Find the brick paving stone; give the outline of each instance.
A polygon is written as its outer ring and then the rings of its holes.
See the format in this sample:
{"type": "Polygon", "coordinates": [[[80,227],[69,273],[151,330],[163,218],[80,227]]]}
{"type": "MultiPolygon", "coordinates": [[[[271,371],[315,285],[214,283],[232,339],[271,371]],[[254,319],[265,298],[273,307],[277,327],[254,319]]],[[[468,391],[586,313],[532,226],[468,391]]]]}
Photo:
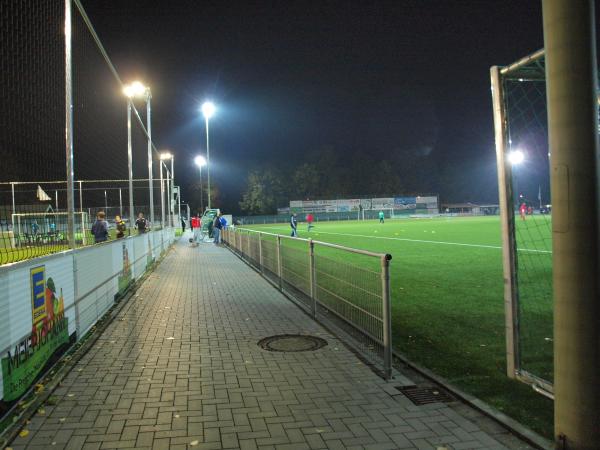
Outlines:
{"type": "Polygon", "coordinates": [[[367,449],[428,448],[446,444],[451,448],[503,448],[494,438],[467,419],[443,404],[415,406],[394,387],[412,382],[404,376],[389,384],[376,375],[336,338],[311,319],[227,249],[207,244],[192,249],[184,237],[142,285],[54,394],[57,399],[56,406],[46,408],[46,415],[33,417],[30,438],[16,438],[11,446],[15,449],[57,448],[78,448],[93,450],[108,448],[167,449],[273,449],[278,450],[363,448],[367,449]],[[323,337],[330,345],[313,352],[280,353],[263,351],[255,343],[267,336],[294,333],[323,337]]]}

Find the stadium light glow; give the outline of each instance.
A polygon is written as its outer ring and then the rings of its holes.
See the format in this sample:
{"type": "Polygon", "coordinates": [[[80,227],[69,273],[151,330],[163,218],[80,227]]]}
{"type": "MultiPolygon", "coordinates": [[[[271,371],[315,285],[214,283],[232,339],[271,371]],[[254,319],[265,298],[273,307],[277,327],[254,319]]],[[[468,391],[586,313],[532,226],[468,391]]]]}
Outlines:
{"type": "Polygon", "coordinates": [[[210,119],[214,114],[216,109],[215,105],[211,102],[207,101],[202,104],[201,109],[203,115],[206,120],[210,119]]]}
{"type": "Polygon", "coordinates": [[[124,94],[129,98],[137,97],[141,97],[147,95],[149,88],[139,81],[133,81],[130,85],[126,85],[123,90],[124,94]]]}
{"type": "Polygon", "coordinates": [[[166,151],[168,152],[164,152],[160,153],[160,159],[163,160],[168,160],[172,158],[173,156],[170,152],[166,151]]]}
{"type": "Polygon", "coordinates": [[[206,160],[203,156],[199,155],[195,157],[194,162],[199,168],[200,168],[206,165],[207,164],[206,160]]]}
{"type": "Polygon", "coordinates": [[[508,155],[509,162],[513,165],[517,165],[521,164],[524,160],[524,154],[523,152],[519,150],[514,150],[516,151],[511,151],[508,155]]]}

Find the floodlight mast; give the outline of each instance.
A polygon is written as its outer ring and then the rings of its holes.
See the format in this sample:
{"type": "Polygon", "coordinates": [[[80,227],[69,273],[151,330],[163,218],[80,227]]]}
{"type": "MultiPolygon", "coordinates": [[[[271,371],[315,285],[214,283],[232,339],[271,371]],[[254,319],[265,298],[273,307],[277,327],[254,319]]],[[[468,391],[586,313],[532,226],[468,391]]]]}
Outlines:
{"type": "Polygon", "coordinates": [[[203,195],[202,176],[202,167],[208,164],[206,160],[203,156],[199,155],[195,157],[194,162],[198,167],[199,168],[200,182],[200,187],[201,209],[202,214],[204,211],[203,195]]]}
{"type": "Polygon", "coordinates": [[[124,94],[129,98],[129,102],[131,102],[133,98],[142,98],[146,101],[147,115],[147,120],[148,148],[147,152],[149,180],[150,223],[154,223],[153,181],[152,145],[151,122],[151,103],[152,95],[149,87],[138,81],[135,81],[123,88],[124,94]]]}
{"type": "Polygon", "coordinates": [[[207,184],[208,206],[209,210],[211,207],[211,198],[210,175],[210,159],[209,136],[209,119],[215,114],[216,108],[214,104],[209,101],[205,101],[202,105],[201,109],[205,119],[206,135],[206,149],[207,155],[206,159],[207,171],[207,184]]]}

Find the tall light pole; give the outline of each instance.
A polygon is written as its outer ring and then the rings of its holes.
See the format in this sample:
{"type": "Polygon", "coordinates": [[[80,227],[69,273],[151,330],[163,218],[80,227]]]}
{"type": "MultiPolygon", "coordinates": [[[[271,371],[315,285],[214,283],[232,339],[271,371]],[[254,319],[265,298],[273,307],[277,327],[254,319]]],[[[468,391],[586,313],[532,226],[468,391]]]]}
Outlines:
{"type": "Polygon", "coordinates": [[[202,106],[202,112],[205,119],[206,131],[206,146],[207,156],[206,160],[207,170],[207,186],[208,204],[208,208],[211,209],[211,200],[210,177],[210,161],[209,138],[209,120],[214,114],[216,108],[214,104],[209,101],[205,101],[202,106]]]}
{"type": "Polygon", "coordinates": [[[175,225],[172,219],[174,214],[174,209],[172,201],[173,201],[174,179],[174,155],[168,151],[160,153],[160,159],[164,161],[165,160],[171,160],[170,180],[170,185],[168,179],[167,184],[168,189],[167,189],[169,201],[168,199],[168,208],[170,216],[169,225],[174,226],[175,225]]]}
{"type": "Polygon", "coordinates": [[[202,176],[202,167],[206,165],[207,163],[206,159],[203,156],[199,155],[195,157],[194,161],[197,166],[198,166],[200,175],[200,188],[201,208],[202,214],[204,211],[203,197],[202,176]]]}
{"type": "Polygon", "coordinates": [[[147,123],[148,143],[147,148],[148,170],[150,213],[150,222],[154,223],[154,211],[153,192],[152,149],[151,124],[151,99],[152,97],[150,88],[137,81],[135,81],[124,88],[124,92],[127,97],[131,99],[134,98],[142,98],[145,100],[147,109],[147,123]]]}

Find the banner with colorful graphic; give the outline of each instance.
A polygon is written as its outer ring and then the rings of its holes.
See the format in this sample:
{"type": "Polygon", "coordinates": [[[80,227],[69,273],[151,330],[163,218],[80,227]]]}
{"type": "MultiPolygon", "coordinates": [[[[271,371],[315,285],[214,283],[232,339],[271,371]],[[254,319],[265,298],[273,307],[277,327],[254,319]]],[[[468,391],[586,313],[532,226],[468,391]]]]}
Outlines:
{"type": "Polygon", "coordinates": [[[68,315],[73,316],[73,311],[65,312],[65,303],[73,305],[73,285],[72,258],[67,261],[49,261],[45,264],[22,268],[8,274],[8,295],[7,302],[12,318],[7,325],[9,329],[4,329],[4,334],[23,337],[5,347],[0,359],[2,379],[2,399],[7,402],[17,399],[28,389],[57,350],[69,341],[70,332],[69,327],[73,328],[68,315]],[[28,305],[30,312],[29,316],[13,314],[17,311],[23,311],[23,305],[28,305]]]}

